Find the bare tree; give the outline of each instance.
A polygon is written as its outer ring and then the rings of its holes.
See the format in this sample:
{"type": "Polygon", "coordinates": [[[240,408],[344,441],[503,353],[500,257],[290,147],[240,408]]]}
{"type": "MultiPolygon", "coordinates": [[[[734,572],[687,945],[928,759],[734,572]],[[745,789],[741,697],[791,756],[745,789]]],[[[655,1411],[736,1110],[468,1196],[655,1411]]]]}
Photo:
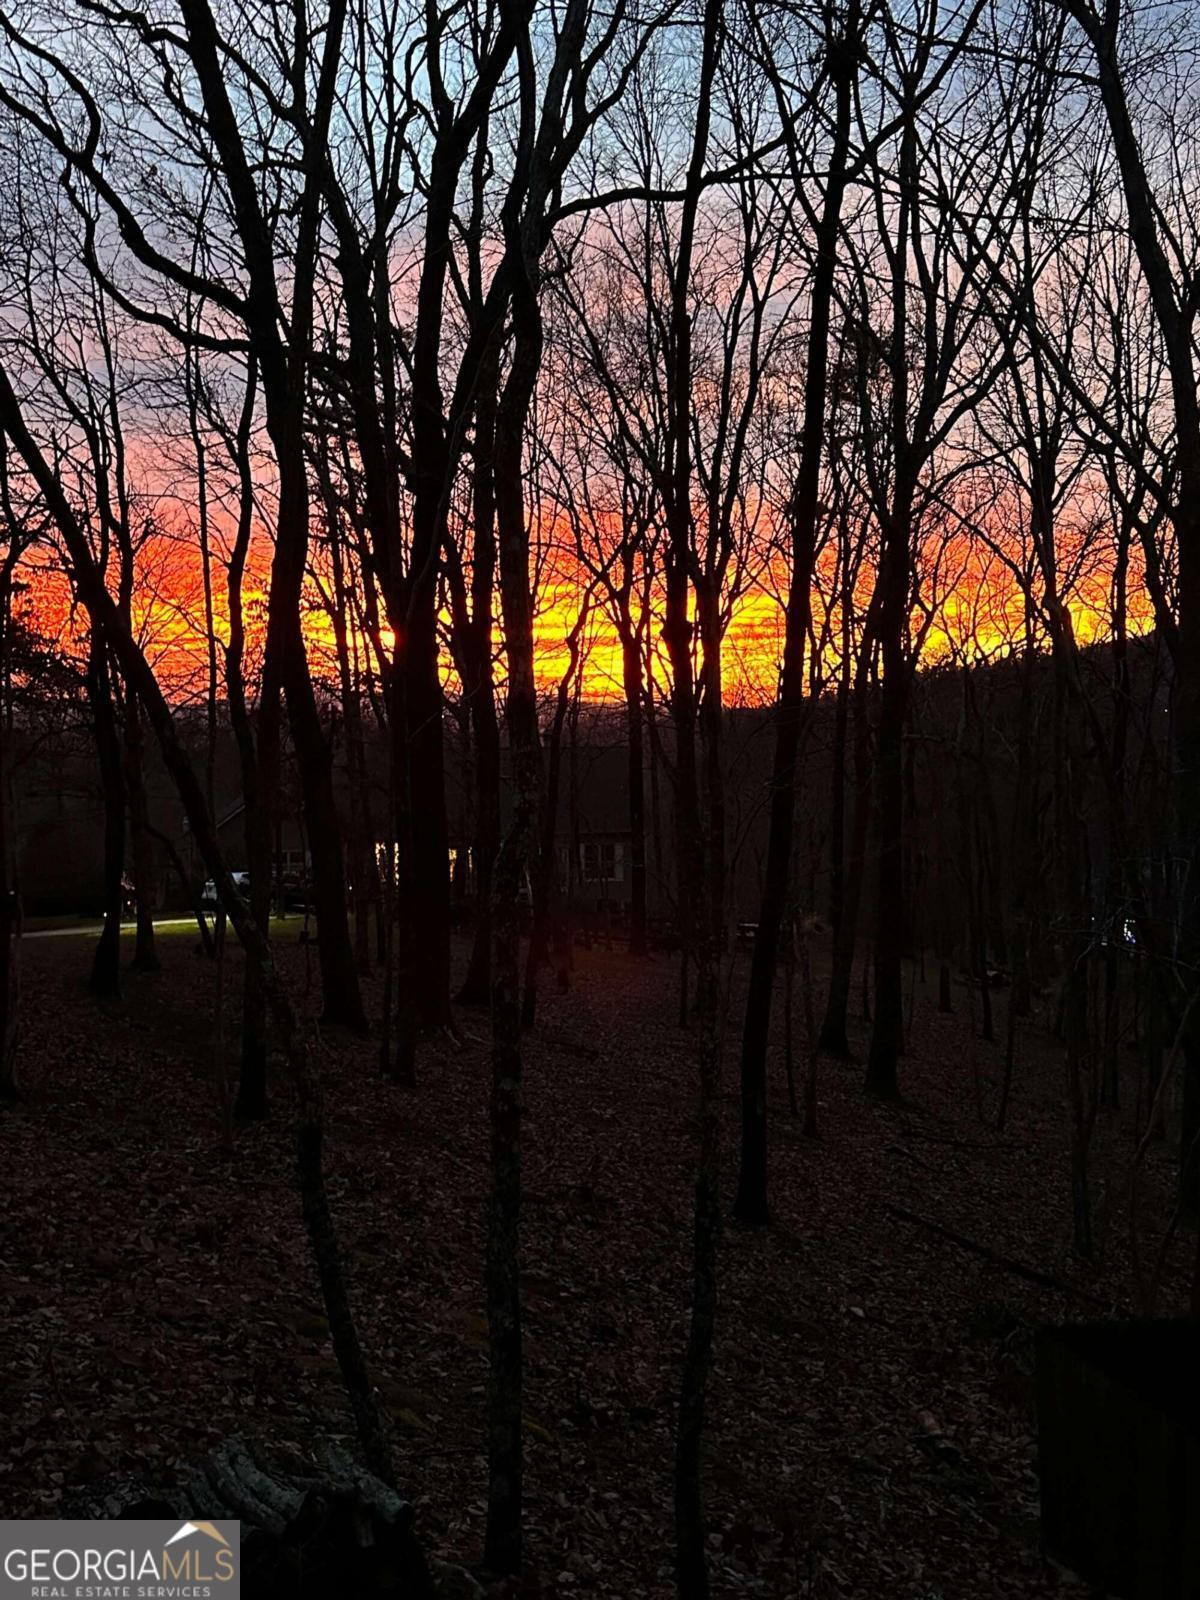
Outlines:
{"type": "MultiPolygon", "coordinates": [[[[294,202],[295,234],[284,242],[275,229],[277,214],[256,185],[253,171],[262,158],[278,172],[276,153],[251,151],[235,111],[227,71],[269,102],[275,91],[235,38],[223,36],[206,0],[192,0],[181,10],[183,31],[153,29],[148,19],[131,13],[112,29],[121,98],[101,100],[65,55],[56,55],[6,15],[1,19],[10,65],[0,85],[0,101],[54,152],[83,223],[85,256],[91,273],[129,314],[176,337],[228,352],[250,349],[259,372],[278,480],[278,507],[263,692],[258,728],[260,779],[269,794],[278,782],[280,727],[273,708],[284,694],[301,780],[313,866],[313,894],[323,929],[318,947],[327,1020],[361,1028],[365,1023],[346,915],[341,837],[333,791],[331,761],[307,664],[301,621],[301,597],[308,545],[309,493],[303,444],[323,170],[346,8],[337,0],[319,39],[278,12],[269,19],[283,45],[282,85],[310,132],[294,202]],[[204,274],[157,245],[123,188],[109,151],[123,139],[112,123],[140,126],[152,117],[177,129],[181,146],[195,146],[206,173],[222,180],[225,209],[242,254],[232,281],[204,274]],[[144,305],[118,284],[99,253],[112,233],[153,285],[172,284],[208,307],[213,328],[182,327],[169,313],[144,305]],[[147,83],[163,83],[163,103],[144,111],[140,101],[147,83]],[[286,297],[275,274],[285,250],[291,293],[286,297]],[[62,91],[56,98],[33,87],[48,75],[62,91]],[[192,89],[203,113],[198,120],[188,95],[192,89]]],[[[270,41],[245,40],[252,51],[270,41]]]]}
{"type": "MultiPolygon", "coordinates": [[[[1121,182],[1128,225],[1165,351],[1174,428],[1170,507],[1178,558],[1178,613],[1176,622],[1174,707],[1175,801],[1178,848],[1185,864],[1179,896],[1180,956],[1187,967],[1194,966],[1200,947],[1200,695],[1200,408],[1194,331],[1200,308],[1200,237],[1195,228],[1190,180],[1173,160],[1157,161],[1150,130],[1138,131],[1138,99],[1149,90],[1155,110],[1166,103],[1151,86],[1163,87],[1159,74],[1172,71],[1155,38],[1156,67],[1137,92],[1139,52],[1145,48],[1146,13],[1110,0],[1098,7],[1089,0],[1063,0],[1063,7],[1087,40],[1121,182]]],[[[1184,1068],[1183,1191],[1194,1209],[1200,1192],[1200,1023],[1194,1006],[1185,1003],[1180,1011],[1184,1068]]],[[[1189,147],[1195,136],[1190,124],[1169,119],[1164,132],[1178,150],[1189,147]]],[[[1181,14],[1171,26],[1187,30],[1191,21],[1181,14]]],[[[1176,115],[1190,117],[1185,96],[1176,115]]]]}
{"type": "Polygon", "coordinates": [[[319,1079],[285,987],[273,965],[268,942],[232,881],[201,786],[180,740],[171,708],[155,675],[108,590],[58,473],[48,462],[29,431],[7,372],[0,368],[0,425],[67,548],[79,597],[87,607],[95,629],[144,706],[202,856],[215,881],[224,910],[258,973],[285,1050],[297,1096],[297,1175],[305,1223],[324,1299],[334,1351],[344,1380],[367,1465],[386,1482],[394,1481],[390,1449],[353,1318],[325,1185],[323,1163],[323,1110],[319,1079]]]}
{"type": "Polygon", "coordinates": [[[806,193],[817,154],[803,150],[790,109],[787,77],[776,62],[768,62],[767,71],[790,136],[786,144],[788,176],[814,234],[812,274],[804,358],[804,394],[799,466],[786,517],[790,535],[789,582],[770,797],[770,817],[764,883],[746,1002],[741,1063],[742,1136],[735,1216],[754,1226],[768,1219],[766,1065],[776,964],[788,893],[796,799],[795,775],[805,710],[805,655],[812,622],[812,587],[817,550],[820,485],[826,424],[830,328],[843,201],[849,176],[854,86],[861,48],[862,12],[856,0],[844,8],[827,6],[821,17],[823,66],[834,105],[819,199],[806,193]]]}

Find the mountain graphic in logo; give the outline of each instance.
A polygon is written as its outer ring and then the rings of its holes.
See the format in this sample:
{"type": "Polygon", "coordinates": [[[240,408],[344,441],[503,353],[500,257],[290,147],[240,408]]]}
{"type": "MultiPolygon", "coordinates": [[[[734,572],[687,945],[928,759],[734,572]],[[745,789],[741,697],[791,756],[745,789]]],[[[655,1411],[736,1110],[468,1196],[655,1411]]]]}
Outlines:
{"type": "Polygon", "coordinates": [[[228,1541],[212,1523],[207,1521],[185,1521],[178,1530],[166,1543],[168,1547],[197,1533],[201,1533],[223,1546],[228,1546],[228,1541]]]}

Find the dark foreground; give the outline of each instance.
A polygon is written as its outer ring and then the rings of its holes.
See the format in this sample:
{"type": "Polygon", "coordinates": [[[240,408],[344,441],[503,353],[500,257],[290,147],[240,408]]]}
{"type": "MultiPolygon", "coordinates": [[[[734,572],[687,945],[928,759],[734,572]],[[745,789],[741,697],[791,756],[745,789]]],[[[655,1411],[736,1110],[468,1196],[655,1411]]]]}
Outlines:
{"type": "MultiPolygon", "coordinates": [[[[773,1227],[759,1235],[726,1226],[707,1464],[712,1567],[716,1594],[940,1600],[1083,1593],[1038,1553],[1031,1336],[1033,1326],[1133,1308],[1129,1218],[1130,1112],[1101,1114],[1092,1150],[1100,1266],[1072,1265],[1062,1062],[1036,1025],[1021,1033],[1008,1129],[995,1133],[1002,1047],[973,1042],[965,988],[947,1019],[918,982],[901,1108],[865,1102],[858,1068],[821,1061],[819,1143],[789,1121],[778,1062],[772,1135],[773,1227]],[[1064,1284],[1047,1289],[894,1212],[895,1206],[1064,1284]]],[[[0,1117],[0,1516],[51,1516],[70,1487],[119,1469],[165,1477],[233,1432],[303,1455],[316,1439],[350,1435],[292,1187],[287,1088],[276,1081],[274,1119],[239,1134],[234,1157],[222,1156],[213,1076],[215,971],[181,934],[162,941],[163,972],[128,976],[123,1006],[100,1009],[83,990],[88,946],[61,938],[22,948],[24,1105],[0,1117]]],[[[528,1045],[524,1257],[529,1571],[522,1594],[671,1596],[671,1435],[688,1293],[694,1076],[688,1037],[674,1025],[676,966],[580,951],[574,992],[548,996],[528,1045]]],[[[481,1283],[486,1162],[486,1018],[463,1011],[461,1049],[444,1040],[425,1048],[418,1091],[405,1094],[380,1080],[375,1042],[325,1037],[331,1191],[368,1355],[395,1428],[402,1476],[430,1552],[461,1567],[478,1559],[484,1513],[483,1410],[486,1352],[481,1283]]],[[[1170,1151],[1151,1147],[1138,1185],[1148,1272],[1169,1213],[1170,1151]]],[[[731,1198],[736,1155],[737,958],[726,1070],[725,1190],[731,1198]]],[[[1159,1312],[1181,1309],[1190,1240],[1182,1236],[1167,1257],[1159,1312]]],[[[304,950],[287,947],[298,992],[307,984],[304,950]]]]}

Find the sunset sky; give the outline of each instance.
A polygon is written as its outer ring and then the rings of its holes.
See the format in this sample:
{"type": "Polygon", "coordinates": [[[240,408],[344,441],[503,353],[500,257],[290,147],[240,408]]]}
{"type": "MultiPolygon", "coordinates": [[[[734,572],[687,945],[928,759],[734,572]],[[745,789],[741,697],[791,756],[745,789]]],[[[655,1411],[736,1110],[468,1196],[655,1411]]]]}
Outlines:
{"type": "MultiPolygon", "coordinates": [[[[139,547],[133,605],[135,629],[157,671],[180,703],[204,696],[207,653],[201,566],[193,519],[178,514],[174,532],[157,531],[139,547]]],[[[1024,601],[1012,565],[981,539],[961,533],[944,548],[938,541],[926,552],[924,597],[935,609],[924,640],[923,662],[930,664],[954,654],[1002,653],[1023,636],[1024,601]]],[[[723,661],[726,701],[731,704],[764,704],[774,698],[783,639],[784,559],[777,553],[733,602],[723,661]]],[[[535,634],[539,680],[544,692],[555,689],[569,662],[567,638],[576,620],[586,581],[572,552],[558,548],[544,564],[535,634]]],[[[1106,636],[1111,626],[1112,547],[1064,538],[1064,570],[1071,573],[1070,609],[1077,638],[1083,643],[1106,636]]],[[[23,601],[37,630],[72,647],[81,660],[86,641],[84,618],[72,607],[70,586],[55,555],[41,547],[26,557],[22,575],[30,587],[23,601]]],[[[622,698],[619,635],[602,603],[592,605],[584,642],[583,683],[585,697],[598,702],[622,698]]],[[[270,541],[264,533],[257,540],[243,589],[250,662],[256,661],[269,582],[270,541]]],[[[336,676],[332,629],[317,582],[309,580],[306,628],[314,671],[332,681],[336,676]]],[[[224,531],[215,517],[213,595],[218,640],[223,647],[228,635],[224,531]]],[[[1141,554],[1135,550],[1130,561],[1129,628],[1137,634],[1153,628],[1153,610],[1141,579],[1141,554]]],[[[822,628],[824,597],[834,590],[835,551],[827,547],[820,563],[814,627],[822,628]]],[[[655,591],[652,636],[655,646],[657,688],[667,681],[659,638],[662,596],[655,591]]],[[[874,578],[868,561],[858,582],[856,614],[860,623],[874,578]]],[[[835,611],[826,656],[826,672],[837,670],[840,623],[835,611]]],[[[455,682],[448,650],[442,651],[448,691],[455,693],[455,682]]],[[[1020,540],[992,534],[992,543],[1015,552],[1020,540]]],[[[370,651],[360,631],[354,641],[365,664],[370,651]]],[[[318,546],[312,556],[319,572],[326,558],[318,546]]]]}

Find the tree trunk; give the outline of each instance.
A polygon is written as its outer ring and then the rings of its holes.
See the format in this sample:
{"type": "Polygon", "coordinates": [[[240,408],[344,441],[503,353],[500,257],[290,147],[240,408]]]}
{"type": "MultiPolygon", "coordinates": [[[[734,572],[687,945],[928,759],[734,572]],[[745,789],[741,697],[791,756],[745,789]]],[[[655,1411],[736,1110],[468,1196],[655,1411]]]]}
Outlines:
{"type": "Polygon", "coordinates": [[[120,991],[120,948],[125,840],[125,799],[120,745],[113,702],[110,672],[103,636],[94,629],[91,641],[88,674],[88,691],[96,743],[104,809],[103,846],[104,925],[94,954],[90,980],[91,991],[101,997],[116,997],[120,991]]]}
{"type": "Polygon", "coordinates": [[[903,1051],[903,1014],[902,969],[904,930],[903,819],[903,744],[907,667],[898,628],[904,626],[902,608],[882,628],[884,671],[876,763],[878,794],[878,837],[879,845],[874,967],[875,983],[874,1014],[865,1086],[869,1092],[888,1099],[899,1096],[897,1062],[903,1051]]]}
{"type": "Polygon", "coordinates": [[[20,933],[20,904],[12,813],[11,781],[6,753],[11,739],[11,719],[9,715],[9,640],[11,624],[9,573],[6,568],[0,587],[0,1102],[17,1098],[15,1061],[19,1022],[18,967],[18,941],[20,933]]]}
{"type": "MultiPolygon", "coordinates": [[[[718,948],[724,890],[713,852],[724,847],[711,818],[706,829],[701,809],[696,750],[697,686],[693,677],[693,624],[689,612],[694,535],[691,505],[692,321],[689,305],[694,234],[709,139],[712,91],[721,41],[722,0],[705,0],[695,129],[681,209],[679,243],[672,278],[667,367],[669,483],[665,518],[669,545],[663,635],[671,666],[671,704],[675,735],[675,840],[683,955],[694,958],[698,1072],[698,1143],[693,1214],[691,1307],[676,1425],[674,1498],[677,1592],[681,1600],[709,1600],[702,1476],[702,1449],[717,1307],[717,1258],[720,1229],[720,1095],[721,1053],[718,948]]],[[[716,597],[698,583],[695,596],[701,647],[700,678],[705,697],[707,757],[710,773],[720,765],[720,633],[713,617],[716,597]]]]}
{"type": "MultiPolygon", "coordinates": [[[[268,1113],[267,1078],[268,1031],[267,998],[256,963],[247,961],[244,968],[239,1080],[234,1107],[235,1118],[242,1122],[263,1119],[268,1113]]],[[[254,922],[262,930],[269,930],[272,894],[270,814],[254,779],[254,794],[246,798],[246,772],[243,768],[244,813],[243,820],[247,865],[250,876],[249,905],[254,922]]]]}
{"type": "Polygon", "coordinates": [[[153,863],[147,794],[144,773],[144,755],[140,708],[133,692],[127,689],[125,725],[125,778],[128,796],[131,837],[132,874],[135,897],[136,931],[133,965],[138,970],[150,972],[160,970],[155,943],[153,912],[154,908],[153,863]]]}
{"type": "Polygon", "coordinates": [[[351,656],[352,642],[346,618],[349,604],[342,548],[342,529],[327,476],[324,486],[333,582],[332,624],[346,742],[345,758],[348,798],[347,854],[351,872],[351,895],[354,918],[354,950],[356,966],[361,975],[370,971],[370,915],[379,893],[378,872],[374,854],[369,801],[369,787],[359,689],[351,656]]]}
{"type": "Polygon", "coordinates": [[[845,871],[841,914],[833,944],[830,984],[819,1038],[821,1049],[845,1061],[851,1058],[847,1027],[858,926],[858,918],[870,830],[872,794],[869,708],[867,702],[867,680],[872,648],[870,639],[864,635],[856,676],[854,699],[854,792],[850,841],[845,871]]]}
{"type": "Polygon", "coordinates": [[[630,624],[621,633],[623,679],[626,713],[627,747],[628,810],[630,833],[630,905],[629,950],[634,957],[645,956],[647,949],[647,889],[644,738],[642,716],[642,675],[640,642],[630,624]]]}
{"type": "Polygon", "coordinates": [[[266,421],[278,472],[278,498],[263,672],[263,695],[284,693],[302,794],[305,828],[312,855],[312,897],[318,920],[324,1021],[362,1030],[366,1027],[347,916],[341,831],[334,798],[331,754],[322,728],[305,649],[301,612],[311,511],[305,443],[306,406],[323,170],[336,86],[336,69],[346,17],[346,0],[331,0],[322,42],[321,66],[303,153],[304,180],[290,270],[292,294],[287,314],[280,302],[273,243],[226,84],[221,41],[208,0],[180,0],[188,53],[194,66],[215,148],[231,191],[249,286],[244,305],[265,401],[266,421]]]}
{"type": "MultiPolygon", "coordinates": [[[[831,760],[829,828],[830,850],[829,910],[832,943],[836,946],[842,925],[845,901],[846,844],[846,752],[848,744],[851,679],[851,664],[849,631],[846,627],[843,637],[843,653],[836,695],[831,760]]],[[[848,593],[843,600],[843,605],[849,610],[848,593]]]]}
{"type": "MultiPolygon", "coordinates": [[[[1178,626],[1175,638],[1174,742],[1176,850],[1182,861],[1179,909],[1180,958],[1185,970],[1194,970],[1200,957],[1200,409],[1194,360],[1195,294],[1177,283],[1159,232],[1160,208],[1153,191],[1128,105],[1119,52],[1117,10],[1102,14],[1074,0],[1068,7],[1090,41],[1129,215],[1130,231],[1163,341],[1170,383],[1175,433],[1175,476],[1172,510],[1178,557],[1178,626]]],[[[1200,1006],[1185,1005],[1180,1024],[1183,1065],[1183,1099],[1181,1129],[1181,1202],[1191,1213],[1200,1210],[1200,1162],[1191,1158],[1200,1137],[1200,1006]]]]}
{"type": "Polygon", "coordinates": [[[1036,868],[1036,791],[1033,780],[1033,678],[1036,660],[1031,634],[1031,617],[1026,613],[1026,640],[1020,668],[1021,681],[1018,718],[1016,790],[1013,817],[1012,846],[1012,886],[1013,966],[1010,1004],[1017,1016],[1029,1016],[1032,998],[1032,893],[1036,868]]]}
{"type": "Polygon", "coordinates": [[[828,42],[827,62],[836,89],[836,113],[826,190],[817,235],[807,352],[801,459],[790,511],[791,566],[780,689],[776,710],[776,741],[772,773],[766,869],[744,1016],[741,1067],[741,1157],[734,1213],[743,1222],[759,1226],[768,1220],[767,1165],[766,1060],[780,932],[787,898],[794,828],[796,763],[804,721],[806,642],[811,619],[811,584],[817,544],[819,490],[825,432],[830,318],[849,142],[854,58],[857,47],[858,7],[852,6],[846,22],[847,39],[828,42]]]}
{"type": "Polygon", "coordinates": [[[486,691],[478,690],[479,704],[472,703],[476,756],[476,843],[475,847],[476,923],[467,973],[457,996],[459,1004],[484,1006],[490,1004],[491,978],[493,871],[500,838],[500,737],[493,687],[489,680],[486,691]]]}
{"type": "Polygon", "coordinates": [[[437,636],[436,583],[426,580],[420,582],[410,613],[409,637],[405,653],[407,728],[406,752],[409,765],[409,822],[413,839],[408,903],[402,907],[401,917],[411,919],[417,934],[414,951],[414,983],[419,1022],[424,1028],[446,1027],[450,1022],[450,871],[445,799],[443,707],[437,636]]]}
{"type": "Polygon", "coordinates": [[[470,711],[475,742],[476,820],[475,859],[476,889],[476,925],[468,970],[458,996],[459,1004],[482,1005],[490,1004],[491,971],[493,867],[500,840],[500,735],[496,704],[492,650],[492,621],[496,551],[494,481],[493,471],[499,374],[499,348],[497,340],[484,361],[476,403],[475,467],[473,484],[474,558],[472,577],[472,612],[469,636],[473,682],[470,687],[470,711]]]}
{"type": "MultiPolygon", "coordinates": [[[[922,447],[910,434],[909,231],[919,206],[916,113],[912,101],[906,104],[898,158],[899,181],[894,242],[889,245],[891,330],[888,350],[890,479],[886,507],[878,507],[880,546],[876,591],[882,684],[876,758],[878,862],[874,959],[875,981],[874,1014],[864,1088],[882,1098],[898,1098],[898,1059],[903,1051],[902,965],[905,925],[903,753],[909,682],[908,644],[914,501],[922,447]]],[[[933,375],[926,369],[923,382],[929,383],[933,375]]]]}
{"type": "Polygon", "coordinates": [[[541,824],[532,889],[532,927],[529,945],[522,1008],[522,1027],[532,1028],[536,1016],[537,974],[546,961],[550,946],[552,926],[558,915],[555,863],[563,729],[579,678],[582,644],[589,608],[586,598],[568,638],[569,664],[560,681],[548,740],[545,787],[541,807],[541,824]]]}
{"type": "Polygon", "coordinates": [[[520,965],[520,891],[537,846],[536,829],[542,780],[542,756],[538,725],[528,527],[523,488],[524,433],[542,352],[542,323],[527,239],[520,239],[523,269],[512,301],[515,339],[511,365],[497,413],[495,484],[501,596],[508,675],[506,718],[515,785],[514,816],[497,857],[494,879],[492,978],[491,1184],[488,1215],[486,1277],[490,1365],[488,1392],[488,1502],[484,1560],[489,1570],[504,1575],[520,1571],[523,1548],[523,1370],[520,1285],[521,1137],[522,1063],[520,965]]]}
{"type": "MultiPolygon", "coordinates": [[[[247,705],[243,669],[245,640],[242,583],[253,530],[255,501],[250,447],[258,380],[251,363],[233,448],[239,479],[239,512],[237,530],[227,574],[229,638],[225,659],[226,688],[230,719],[238,752],[242,791],[244,839],[250,882],[250,913],[265,942],[269,937],[272,890],[271,837],[273,814],[277,804],[282,710],[274,674],[264,673],[257,716],[257,740],[247,705]]],[[[239,1081],[233,1112],[238,1121],[259,1120],[267,1115],[267,996],[259,964],[247,959],[244,964],[239,1081]]]]}
{"type": "Polygon", "coordinates": [[[414,827],[411,785],[413,774],[411,751],[408,742],[409,715],[407,703],[408,676],[405,666],[406,639],[402,630],[397,633],[391,667],[389,716],[391,783],[396,844],[395,947],[396,1015],[396,1047],[394,1059],[385,1065],[385,1074],[403,1087],[412,1088],[416,1081],[417,1032],[419,1028],[418,969],[421,932],[415,917],[417,896],[414,857],[417,835],[414,827]]]}
{"type": "Polygon", "coordinates": [[[1123,821],[1126,809],[1126,769],[1131,698],[1131,676],[1128,653],[1127,611],[1128,597],[1129,535],[1122,527],[1114,578],[1113,601],[1113,728],[1110,756],[1110,785],[1113,799],[1110,810],[1107,906],[1108,939],[1105,966],[1105,1053],[1102,1092],[1103,1102],[1115,1110],[1120,1104],[1120,1004],[1122,955],[1126,952],[1122,886],[1123,821]]]}
{"type": "Polygon", "coordinates": [[[327,1025],[342,1025],[362,1034],[367,1028],[347,911],[346,886],[341,824],[334,795],[332,751],[321,723],[298,627],[289,632],[286,686],[288,717],[299,774],[303,805],[303,823],[311,860],[311,896],[318,928],[318,956],[322,987],[322,1022],[327,1025]]]}
{"type": "Polygon", "coordinates": [[[413,460],[412,543],[403,617],[392,618],[406,633],[398,668],[405,676],[393,700],[404,705],[406,718],[398,751],[408,769],[400,787],[407,804],[396,835],[401,842],[399,922],[412,927],[413,1000],[423,1027],[436,1028],[450,1024],[450,883],[445,799],[442,703],[437,628],[437,571],[444,534],[452,462],[441,382],[443,303],[457,177],[464,156],[437,140],[432,159],[413,341],[411,412],[414,445],[413,460]]]}

